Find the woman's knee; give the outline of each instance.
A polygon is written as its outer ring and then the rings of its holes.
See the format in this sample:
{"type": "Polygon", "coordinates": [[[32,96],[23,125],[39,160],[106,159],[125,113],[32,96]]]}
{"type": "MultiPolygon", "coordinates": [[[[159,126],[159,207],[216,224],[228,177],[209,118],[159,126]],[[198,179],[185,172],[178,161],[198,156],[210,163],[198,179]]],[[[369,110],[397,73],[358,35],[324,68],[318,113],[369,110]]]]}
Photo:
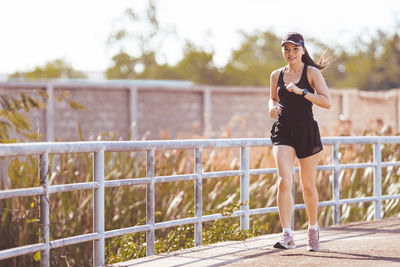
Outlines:
{"type": "Polygon", "coordinates": [[[278,180],[279,190],[282,191],[291,190],[292,184],[291,179],[289,178],[285,178],[281,176],[280,176],[278,180]]]}
{"type": "Polygon", "coordinates": [[[312,183],[302,183],[301,187],[304,194],[311,195],[311,194],[315,194],[317,192],[316,185],[312,183]]]}

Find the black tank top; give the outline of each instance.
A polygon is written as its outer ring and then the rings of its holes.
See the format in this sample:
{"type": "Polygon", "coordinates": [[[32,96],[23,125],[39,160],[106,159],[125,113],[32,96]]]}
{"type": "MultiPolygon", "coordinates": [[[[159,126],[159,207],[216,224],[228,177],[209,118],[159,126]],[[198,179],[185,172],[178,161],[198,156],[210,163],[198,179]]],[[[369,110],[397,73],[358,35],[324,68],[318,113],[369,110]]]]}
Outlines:
{"type": "MultiPolygon", "coordinates": [[[[279,123],[285,124],[289,126],[300,126],[305,124],[305,123],[313,121],[312,103],[306,99],[302,95],[298,95],[292,92],[289,92],[284,85],[283,75],[286,68],[285,66],[281,71],[278,81],[277,86],[281,109],[278,119],[279,123]]],[[[295,85],[301,89],[307,89],[310,93],[314,93],[314,90],[309,83],[307,77],[307,66],[305,63],[300,80],[297,84],[295,85]]]]}

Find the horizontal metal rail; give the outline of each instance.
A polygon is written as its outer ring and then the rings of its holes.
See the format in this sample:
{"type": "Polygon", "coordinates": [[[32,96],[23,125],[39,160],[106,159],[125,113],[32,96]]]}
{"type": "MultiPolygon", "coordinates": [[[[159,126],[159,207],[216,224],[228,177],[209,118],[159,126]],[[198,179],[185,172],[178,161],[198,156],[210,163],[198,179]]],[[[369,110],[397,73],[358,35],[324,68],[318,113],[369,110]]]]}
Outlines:
{"type": "Polygon", "coordinates": [[[10,257],[11,254],[12,256],[11,257],[16,257],[19,256],[34,253],[42,250],[45,248],[45,244],[39,244],[41,243],[37,244],[29,245],[17,247],[15,248],[7,249],[0,251],[0,260],[6,259],[10,257]]]}
{"type": "MultiPolygon", "coordinates": [[[[231,214],[227,215],[221,214],[223,213],[213,214],[202,216],[202,220],[203,222],[212,221],[225,218],[239,217],[245,215],[245,212],[243,211],[235,211],[231,214]]],[[[248,230],[247,228],[246,230],[248,230]]]]}
{"type": "Polygon", "coordinates": [[[118,229],[106,231],[105,234],[105,238],[117,237],[123,235],[131,234],[136,233],[149,231],[151,230],[151,226],[149,225],[139,225],[141,226],[136,226],[118,229]]]}
{"type": "Polygon", "coordinates": [[[104,182],[104,185],[106,188],[111,187],[130,186],[133,185],[143,185],[152,183],[150,178],[130,178],[128,179],[110,180],[104,182]]]}
{"type": "MultiPolygon", "coordinates": [[[[5,190],[0,190],[0,199],[7,199],[20,197],[41,196],[41,208],[45,209],[41,221],[48,222],[48,204],[44,195],[81,190],[91,190],[95,192],[93,204],[94,210],[93,233],[63,238],[51,242],[45,234],[41,243],[7,249],[0,251],[0,260],[18,256],[42,251],[44,256],[41,261],[41,266],[49,266],[48,250],[89,241],[94,241],[94,265],[104,265],[104,239],[128,234],[145,232],[147,237],[147,255],[154,255],[154,231],[160,229],[188,224],[195,224],[195,245],[201,245],[202,223],[227,218],[240,217],[242,230],[249,229],[249,216],[269,213],[278,211],[277,207],[268,207],[253,209],[249,209],[249,176],[269,174],[273,174],[277,172],[276,168],[249,169],[249,147],[271,147],[271,142],[269,138],[251,138],[252,139],[201,139],[154,141],[104,141],[82,142],[59,142],[0,144],[0,157],[6,157],[40,155],[40,163],[43,168],[48,168],[47,154],[94,153],[95,157],[93,169],[95,180],[90,182],[56,185],[48,185],[48,173],[45,169],[41,169],[41,187],[36,187],[5,190]],[[105,231],[104,226],[104,189],[106,188],[144,185],[147,189],[146,205],[147,213],[147,224],[105,231]],[[196,213],[194,217],[155,223],[154,218],[154,184],[176,181],[193,181],[195,186],[195,201],[196,213]],[[216,214],[202,215],[202,179],[229,177],[237,176],[241,178],[240,189],[241,209],[230,214],[216,214]],[[129,178],[104,181],[104,152],[133,152],[142,151],[147,153],[147,177],[137,178],[129,178]],[[189,149],[194,150],[195,162],[195,173],[154,177],[154,150],[189,149]],[[202,172],[202,150],[207,149],[219,149],[222,148],[240,148],[241,154],[241,168],[237,170],[228,170],[212,172],[202,172]]],[[[317,171],[330,171],[334,174],[332,180],[333,200],[318,202],[319,207],[334,206],[334,212],[333,217],[335,225],[340,223],[340,205],[367,202],[375,202],[375,219],[379,219],[382,215],[381,202],[387,200],[400,199],[400,194],[386,195],[381,195],[381,169],[389,167],[400,167],[400,161],[382,162],[381,150],[383,144],[400,144],[400,136],[365,136],[361,137],[332,137],[322,138],[323,145],[332,145],[332,165],[317,166],[317,171]],[[374,195],[361,198],[340,199],[339,190],[340,186],[339,173],[343,169],[374,168],[374,195]],[[339,145],[353,145],[356,144],[372,144],[374,148],[374,162],[340,164],[339,157],[339,145]]],[[[293,210],[305,209],[305,204],[295,204],[293,210]]],[[[41,231],[49,232],[50,225],[41,225],[41,231]]],[[[295,167],[293,172],[299,172],[299,168],[295,167]]]]}
{"type": "Polygon", "coordinates": [[[15,189],[7,190],[0,190],[0,199],[6,199],[10,198],[21,197],[34,196],[43,195],[45,191],[45,189],[41,187],[34,187],[32,188],[15,189]]]}
{"type": "Polygon", "coordinates": [[[51,241],[50,244],[51,248],[57,248],[75,244],[91,241],[99,239],[99,234],[97,233],[92,233],[88,234],[85,234],[71,237],[55,240],[56,241],[51,241]]]}
{"type": "Polygon", "coordinates": [[[99,188],[100,185],[96,182],[85,182],[83,183],[78,183],[62,185],[49,186],[49,193],[72,192],[70,191],[85,190],[95,189],[99,188]]]}
{"type": "MultiPolygon", "coordinates": [[[[270,138],[233,138],[231,139],[198,139],[178,140],[146,141],[98,141],[76,142],[48,142],[26,143],[0,144],[0,156],[14,156],[33,155],[46,154],[90,153],[102,150],[106,152],[110,151],[117,152],[148,151],[152,149],[160,150],[177,149],[212,148],[256,147],[267,147],[272,145],[270,138]]],[[[355,144],[396,144],[400,143],[400,136],[362,136],[360,137],[328,137],[322,138],[324,145],[333,145],[338,144],[342,145],[355,144]]]]}

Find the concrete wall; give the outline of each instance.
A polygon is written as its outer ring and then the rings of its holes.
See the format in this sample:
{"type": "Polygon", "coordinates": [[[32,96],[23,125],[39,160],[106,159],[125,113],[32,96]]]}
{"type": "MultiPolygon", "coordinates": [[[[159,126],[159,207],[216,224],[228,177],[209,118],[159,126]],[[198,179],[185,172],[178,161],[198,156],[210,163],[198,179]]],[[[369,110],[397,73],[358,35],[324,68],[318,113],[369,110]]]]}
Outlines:
{"type": "MultiPolygon", "coordinates": [[[[129,139],[138,140],[144,137],[148,139],[166,139],[204,137],[220,138],[237,137],[268,137],[273,120],[268,116],[267,105],[269,94],[268,88],[248,87],[197,86],[186,83],[160,82],[139,82],[129,81],[123,83],[119,82],[93,83],[10,83],[4,82],[0,83],[0,94],[18,95],[20,91],[34,95],[34,90],[45,90],[50,97],[47,101],[47,110],[33,112],[29,114],[35,127],[49,140],[79,140],[78,125],[80,125],[85,140],[93,140],[100,134],[106,132],[116,133],[119,138],[125,140],[129,139]],[[58,102],[57,98],[65,91],[70,91],[70,99],[84,105],[88,110],[72,110],[66,102],[58,102]]],[[[340,120],[351,124],[353,134],[360,134],[366,128],[370,128],[375,121],[391,126],[398,131],[400,127],[400,90],[393,90],[382,92],[362,92],[355,90],[332,90],[333,107],[329,111],[314,105],[314,113],[323,134],[329,135],[335,132],[333,128],[338,126],[340,120]]]]}

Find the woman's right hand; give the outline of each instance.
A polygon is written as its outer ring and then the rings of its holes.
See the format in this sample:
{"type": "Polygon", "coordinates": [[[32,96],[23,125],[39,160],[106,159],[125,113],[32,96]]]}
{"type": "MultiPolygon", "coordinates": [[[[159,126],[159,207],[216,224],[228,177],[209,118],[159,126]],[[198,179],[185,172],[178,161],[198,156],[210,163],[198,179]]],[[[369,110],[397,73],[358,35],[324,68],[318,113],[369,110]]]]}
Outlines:
{"type": "Polygon", "coordinates": [[[276,106],[274,106],[271,108],[269,110],[270,117],[275,119],[278,118],[280,110],[280,108],[277,104],[276,106]]]}

